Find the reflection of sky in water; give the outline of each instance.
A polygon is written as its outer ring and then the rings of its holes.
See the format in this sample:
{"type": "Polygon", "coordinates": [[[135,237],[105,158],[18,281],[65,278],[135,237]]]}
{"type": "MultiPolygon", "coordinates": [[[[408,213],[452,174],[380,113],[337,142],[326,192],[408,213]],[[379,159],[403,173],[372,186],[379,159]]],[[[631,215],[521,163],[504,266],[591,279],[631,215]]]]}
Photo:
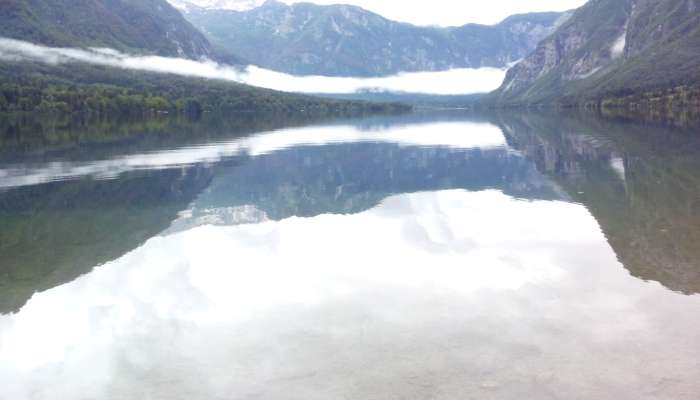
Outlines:
{"type": "Polygon", "coordinates": [[[130,171],[173,168],[200,163],[214,163],[239,154],[262,155],[299,145],[313,145],[318,146],[331,143],[364,142],[396,143],[408,146],[435,146],[456,149],[489,148],[504,147],[506,143],[502,132],[494,125],[483,123],[461,122],[445,122],[440,123],[409,125],[384,129],[363,130],[355,126],[329,126],[280,130],[222,143],[210,143],[184,148],[121,156],[110,159],[76,163],[68,161],[58,161],[37,165],[6,167],[0,170],[0,188],[7,188],[40,184],[47,182],[85,177],[106,178],[113,178],[130,171]]]}
{"type": "MultiPolygon", "coordinates": [[[[83,177],[121,178],[128,171],[169,169],[198,164],[215,164],[238,155],[250,155],[243,163],[217,168],[209,184],[165,234],[71,282],[37,294],[17,314],[0,316],[0,399],[322,399],[337,398],[496,399],[573,397],[587,399],[695,399],[700,391],[699,298],[671,292],[659,284],[634,278],[620,265],[599,224],[583,205],[569,203],[529,162],[509,148],[502,132],[493,125],[467,122],[446,122],[367,129],[345,126],[286,129],[225,142],[125,155],[83,163],[64,162],[0,169],[4,187],[83,177]],[[344,216],[339,203],[348,199],[358,208],[344,216]],[[300,203],[318,212],[300,214],[300,203]],[[197,216],[199,206],[217,213],[197,216]],[[483,181],[460,171],[471,169],[483,181]],[[285,166],[294,173],[272,173],[285,166]],[[367,161],[377,158],[382,169],[367,161]]],[[[620,179],[628,175],[624,159],[601,157],[620,179]]],[[[581,138],[574,147],[587,150],[581,138]]]]}
{"type": "Polygon", "coordinates": [[[470,192],[456,190],[393,196],[376,209],[353,215],[327,215],[229,227],[204,227],[153,239],[137,250],[73,282],[35,296],[18,314],[0,318],[0,398],[110,398],[235,399],[422,398],[547,398],[553,393],[575,393],[581,398],[655,398],[658,389],[668,398],[691,398],[698,390],[698,299],[667,292],[660,285],[633,279],[618,263],[595,220],[583,206],[563,202],[516,200],[496,191],[470,192]]]}

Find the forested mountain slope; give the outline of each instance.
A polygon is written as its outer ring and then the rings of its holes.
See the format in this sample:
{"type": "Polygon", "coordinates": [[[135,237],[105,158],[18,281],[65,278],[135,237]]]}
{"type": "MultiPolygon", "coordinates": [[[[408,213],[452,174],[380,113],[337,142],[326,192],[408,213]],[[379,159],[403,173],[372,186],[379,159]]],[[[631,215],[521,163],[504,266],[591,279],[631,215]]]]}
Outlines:
{"type": "MultiPolygon", "coordinates": [[[[166,74],[150,73],[77,63],[63,63],[38,55],[35,60],[18,58],[12,54],[0,58],[0,112],[46,112],[141,116],[145,114],[178,112],[197,115],[207,111],[238,112],[304,112],[316,114],[354,114],[368,112],[381,112],[408,108],[403,106],[370,104],[365,102],[332,100],[262,89],[227,81],[198,79],[166,74]]],[[[199,59],[217,56],[206,38],[184,19],[180,13],[164,0],[1,0],[0,5],[0,36],[56,47],[101,47],[119,50],[127,54],[155,54],[163,56],[199,59]]],[[[36,53],[46,52],[46,48],[33,48],[36,53]]]]}
{"type": "Polygon", "coordinates": [[[165,56],[173,56],[190,58],[213,57],[213,50],[207,39],[202,34],[183,18],[181,14],[165,0],[1,0],[0,5],[0,36],[53,46],[74,47],[107,47],[125,51],[147,52],[165,56]]]}

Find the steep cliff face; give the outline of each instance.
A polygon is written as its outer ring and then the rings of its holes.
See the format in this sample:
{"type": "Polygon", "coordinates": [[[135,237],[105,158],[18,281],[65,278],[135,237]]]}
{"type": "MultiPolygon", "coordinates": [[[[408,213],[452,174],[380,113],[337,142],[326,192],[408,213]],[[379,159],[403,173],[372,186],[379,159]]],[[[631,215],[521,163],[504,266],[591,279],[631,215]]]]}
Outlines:
{"type": "Polygon", "coordinates": [[[700,82],[700,72],[696,66],[700,60],[700,8],[696,0],[591,0],[579,10],[551,36],[540,43],[532,54],[510,70],[501,88],[492,97],[503,103],[544,103],[551,102],[574,103],[597,101],[612,97],[626,96],[647,91],[662,90],[684,85],[695,86],[700,82]]]}
{"type": "Polygon", "coordinates": [[[299,75],[380,76],[405,71],[433,71],[454,68],[503,67],[527,55],[539,41],[553,32],[566,15],[559,13],[545,13],[514,16],[495,26],[488,26],[472,24],[453,28],[419,27],[392,21],[358,7],[341,5],[323,6],[307,3],[289,5],[273,0],[267,1],[263,6],[243,12],[202,8],[178,0],[187,19],[207,34],[212,42],[262,67],[299,75]]]}
{"type": "Polygon", "coordinates": [[[588,78],[613,63],[620,54],[620,38],[624,37],[633,7],[633,0],[592,0],[581,8],[575,11],[573,16],[552,35],[540,43],[532,54],[511,69],[498,93],[499,98],[504,101],[539,101],[567,91],[567,84],[588,78]]]}
{"type": "Polygon", "coordinates": [[[144,51],[160,55],[192,58],[213,57],[213,52],[207,39],[188,22],[184,19],[180,13],[164,0],[2,0],[0,4],[0,36],[30,41],[51,46],[85,46],[110,47],[125,51],[144,51]]]}

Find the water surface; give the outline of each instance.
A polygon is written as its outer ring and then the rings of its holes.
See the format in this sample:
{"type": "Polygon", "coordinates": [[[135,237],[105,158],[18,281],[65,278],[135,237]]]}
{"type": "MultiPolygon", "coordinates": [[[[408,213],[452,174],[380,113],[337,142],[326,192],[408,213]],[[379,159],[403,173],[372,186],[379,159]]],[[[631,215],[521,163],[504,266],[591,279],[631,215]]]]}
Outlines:
{"type": "Polygon", "coordinates": [[[0,399],[122,399],[139,398],[194,399],[467,398],[696,399],[700,394],[700,324],[700,183],[695,176],[700,166],[700,140],[692,131],[591,116],[436,112],[343,121],[315,121],[257,117],[111,124],[49,124],[29,119],[4,124],[0,144],[0,391],[0,399]]]}

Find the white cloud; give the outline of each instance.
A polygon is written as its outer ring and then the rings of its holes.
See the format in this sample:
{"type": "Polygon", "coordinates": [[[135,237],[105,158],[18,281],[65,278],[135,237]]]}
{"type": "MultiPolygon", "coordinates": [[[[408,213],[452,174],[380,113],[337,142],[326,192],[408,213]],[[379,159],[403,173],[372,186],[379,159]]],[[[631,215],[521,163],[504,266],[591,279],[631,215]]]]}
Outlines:
{"type": "Polygon", "coordinates": [[[467,94],[491,91],[499,87],[505,76],[505,70],[491,68],[471,69],[458,69],[440,72],[407,73],[381,78],[353,78],[310,76],[299,77],[251,66],[245,70],[207,60],[197,61],[185,59],[153,56],[135,56],[121,53],[112,49],[84,49],[48,47],[11,39],[0,38],[0,60],[25,60],[42,62],[51,64],[84,63],[126,69],[232,81],[282,91],[306,93],[352,93],[365,89],[446,95],[451,94],[467,94]]]}
{"type": "Polygon", "coordinates": [[[453,95],[489,92],[498,88],[505,78],[507,70],[494,68],[464,69],[454,69],[449,71],[405,73],[387,77],[375,78],[357,78],[341,77],[307,76],[299,77],[251,66],[247,71],[245,78],[246,83],[256,86],[291,92],[322,93],[352,93],[367,89],[386,91],[444,95],[453,95]]]}

